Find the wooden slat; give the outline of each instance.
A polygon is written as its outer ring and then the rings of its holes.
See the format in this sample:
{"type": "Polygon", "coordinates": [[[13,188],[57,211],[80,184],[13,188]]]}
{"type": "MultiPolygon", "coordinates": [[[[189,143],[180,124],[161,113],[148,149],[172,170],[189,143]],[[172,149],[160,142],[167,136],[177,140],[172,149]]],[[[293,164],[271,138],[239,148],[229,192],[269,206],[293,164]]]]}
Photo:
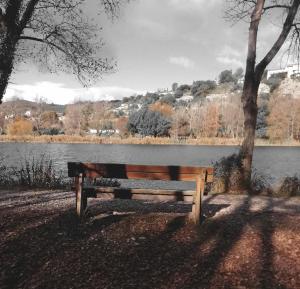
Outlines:
{"type": "Polygon", "coordinates": [[[189,190],[168,190],[146,189],[138,189],[134,188],[130,189],[114,187],[87,187],[83,189],[89,197],[94,197],[104,199],[112,199],[116,198],[125,199],[150,200],[160,200],[167,201],[167,200],[192,202],[194,197],[195,191],[189,190]]]}
{"type": "Polygon", "coordinates": [[[86,177],[90,177],[94,178],[99,177],[109,178],[128,179],[138,179],[161,180],[177,180],[179,181],[192,180],[196,177],[192,175],[197,175],[201,174],[206,171],[209,173],[212,172],[212,168],[200,167],[172,166],[154,166],[138,165],[116,164],[82,163],[68,163],[68,172],[70,177],[76,176],[80,173],[83,173],[86,177]]]}
{"type": "Polygon", "coordinates": [[[114,192],[120,193],[129,192],[135,194],[148,194],[159,195],[177,195],[182,194],[188,196],[193,196],[195,192],[196,191],[190,190],[183,190],[163,189],[157,189],[137,188],[130,188],[110,187],[100,187],[86,186],[88,187],[84,187],[84,190],[88,192],[93,192],[91,191],[102,193],[116,193],[114,192]]]}
{"type": "Polygon", "coordinates": [[[120,199],[142,200],[161,201],[180,201],[192,203],[193,201],[193,196],[184,196],[180,198],[170,195],[157,195],[137,194],[132,194],[129,199],[129,197],[122,197],[124,198],[117,197],[112,193],[106,193],[102,194],[97,194],[96,197],[101,199],[108,200],[119,198],[120,199]]]}
{"type": "Polygon", "coordinates": [[[82,217],[86,208],[87,204],[87,198],[83,190],[83,176],[82,174],[78,174],[80,175],[75,179],[76,189],[76,211],[78,216],[81,217],[82,217]]]}

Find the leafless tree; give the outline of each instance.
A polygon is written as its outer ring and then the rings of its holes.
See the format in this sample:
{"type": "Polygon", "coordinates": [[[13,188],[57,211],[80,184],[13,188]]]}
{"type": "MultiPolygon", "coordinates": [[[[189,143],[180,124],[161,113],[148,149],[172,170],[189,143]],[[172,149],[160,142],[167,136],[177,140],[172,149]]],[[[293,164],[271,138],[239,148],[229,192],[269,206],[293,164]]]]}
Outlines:
{"type": "Polygon", "coordinates": [[[250,18],[248,41],[248,47],[246,67],[242,97],[244,116],[244,140],[242,144],[241,151],[243,170],[243,177],[246,182],[249,182],[251,178],[251,172],[255,133],[258,112],[257,101],[258,89],[264,72],[269,63],[272,61],[286,41],[290,40],[290,51],[296,52],[299,57],[300,37],[300,16],[299,10],[300,0],[227,0],[228,8],[225,15],[232,20],[237,21],[250,18]],[[276,13],[282,13],[284,19],[282,24],[276,23],[281,26],[279,35],[264,57],[258,63],[256,59],[257,43],[257,37],[262,17],[265,17],[268,13],[270,17],[278,14],[276,13]]]}
{"type": "MultiPolygon", "coordinates": [[[[111,71],[115,68],[115,63],[108,59],[99,56],[99,49],[102,45],[99,34],[100,29],[84,12],[87,5],[91,5],[91,1],[85,0],[0,0],[0,105],[13,69],[18,62],[25,62],[31,59],[46,68],[52,72],[61,71],[69,72],[77,76],[82,83],[86,85],[92,80],[97,79],[105,72],[111,71]]],[[[102,9],[113,18],[117,16],[121,4],[128,0],[97,0],[99,5],[98,9],[102,9]]]]}

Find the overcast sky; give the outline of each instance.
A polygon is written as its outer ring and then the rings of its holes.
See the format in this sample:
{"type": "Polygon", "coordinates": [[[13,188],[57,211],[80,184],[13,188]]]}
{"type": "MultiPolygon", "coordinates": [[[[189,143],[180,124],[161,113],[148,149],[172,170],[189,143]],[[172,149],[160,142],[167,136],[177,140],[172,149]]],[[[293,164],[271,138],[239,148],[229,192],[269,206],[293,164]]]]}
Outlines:
{"type": "MultiPolygon", "coordinates": [[[[159,88],[170,88],[173,82],[190,84],[195,80],[217,79],[218,74],[225,69],[230,69],[234,70],[239,67],[244,67],[246,56],[248,23],[239,23],[235,25],[224,20],[224,0],[135,0],[123,8],[119,19],[113,22],[105,20],[103,15],[96,20],[104,27],[102,34],[106,44],[104,48],[105,55],[117,59],[118,67],[116,73],[107,75],[93,86],[87,89],[81,87],[77,80],[71,75],[42,73],[32,65],[18,67],[11,80],[5,99],[8,99],[15,95],[30,100],[41,96],[51,102],[63,104],[71,102],[78,98],[95,100],[104,99],[117,99],[137,93],[142,93],[146,91],[154,91],[159,88]]],[[[270,20],[260,32],[258,57],[268,48],[270,43],[278,33],[278,27],[270,20]]],[[[92,16],[94,9],[94,5],[90,5],[88,13],[92,16]]],[[[272,65],[276,67],[281,66],[278,58],[272,65]]]]}

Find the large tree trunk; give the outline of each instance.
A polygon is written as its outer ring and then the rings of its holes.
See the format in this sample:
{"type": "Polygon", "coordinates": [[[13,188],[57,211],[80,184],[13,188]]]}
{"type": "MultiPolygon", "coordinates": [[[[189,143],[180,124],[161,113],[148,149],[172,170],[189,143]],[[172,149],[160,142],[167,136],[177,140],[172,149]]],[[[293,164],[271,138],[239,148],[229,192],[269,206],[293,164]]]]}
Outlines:
{"type": "Polygon", "coordinates": [[[244,138],[241,149],[242,165],[242,172],[244,183],[248,186],[251,179],[251,171],[253,155],[255,135],[257,119],[258,108],[257,107],[257,100],[258,88],[256,84],[250,82],[248,90],[244,91],[243,98],[244,102],[243,106],[244,116],[244,138]]]}
{"type": "Polygon", "coordinates": [[[1,41],[0,46],[0,105],[2,102],[2,98],[4,97],[6,89],[8,85],[8,82],[13,69],[13,63],[16,45],[15,42],[11,40],[5,39],[5,40],[1,41]]]}
{"type": "Polygon", "coordinates": [[[257,0],[256,5],[251,17],[251,21],[249,29],[248,44],[248,48],[246,68],[245,76],[242,99],[243,104],[244,118],[244,140],[241,148],[242,168],[242,174],[244,185],[249,186],[251,179],[251,171],[253,155],[255,135],[256,124],[257,118],[257,99],[258,89],[260,81],[257,76],[255,71],[256,61],[256,55],[257,37],[258,29],[264,5],[265,0],[257,0]]]}
{"type": "Polygon", "coordinates": [[[22,1],[8,0],[4,18],[4,24],[5,28],[0,35],[0,104],[2,103],[2,99],[4,96],[8,83],[11,74],[13,69],[13,65],[16,48],[18,40],[22,31],[18,25],[20,9],[22,1]]]}

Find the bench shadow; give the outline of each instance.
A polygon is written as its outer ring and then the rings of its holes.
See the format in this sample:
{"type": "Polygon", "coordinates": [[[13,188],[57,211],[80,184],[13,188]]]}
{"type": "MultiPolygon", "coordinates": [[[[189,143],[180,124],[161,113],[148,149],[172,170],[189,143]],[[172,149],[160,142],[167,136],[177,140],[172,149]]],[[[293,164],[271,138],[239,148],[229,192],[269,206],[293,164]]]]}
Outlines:
{"type": "MultiPolygon", "coordinates": [[[[88,205],[88,216],[96,216],[100,214],[116,212],[120,213],[124,213],[124,212],[148,214],[149,213],[172,213],[187,214],[192,211],[192,205],[191,203],[176,201],[166,201],[164,202],[144,200],[130,200],[121,199],[117,200],[101,200],[103,201],[96,200],[88,205]]],[[[212,217],[220,211],[225,208],[229,207],[231,204],[210,204],[209,202],[213,200],[216,197],[212,196],[209,200],[209,196],[206,201],[204,201],[202,206],[203,214],[206,218],[212,217]]]]}

